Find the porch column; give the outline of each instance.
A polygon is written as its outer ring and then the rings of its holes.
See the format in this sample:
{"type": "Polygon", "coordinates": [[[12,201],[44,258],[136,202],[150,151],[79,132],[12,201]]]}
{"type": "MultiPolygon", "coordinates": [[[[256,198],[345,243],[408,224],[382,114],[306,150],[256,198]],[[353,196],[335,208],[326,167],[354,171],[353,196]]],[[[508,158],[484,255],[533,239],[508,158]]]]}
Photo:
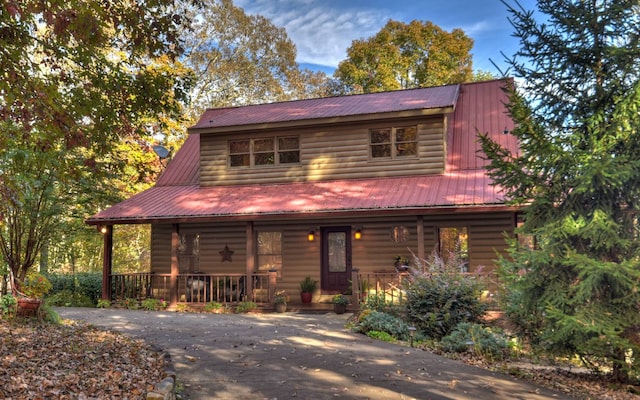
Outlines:
{"type": "Polygon", "coordinates": [[[178,249],[180,240],[179,235],[179,224],[172,224],[171,243],[171,260],[170,275],[170,304],[173,305],[177,304],[178,300],[178,278],[179,272],[178,249]]]}
{"type": "Polygon", "coordinates": [[[103,235],[103,256],[102,291],[102,299],[110,301],[112,299],[111,292],[112,256],[113,234],[113,227],[110,225],[99,227],[98,228],[103,235]]]}
{"type": "Polygon", "coordinates": [[[253,299],[253,278],[252,280],[253,271],[255,271],[255,251],[254,253],[255,246],[254,239],[255,241],[254,229],[254,225],[252,221],[248,221],[246,227],[246,273],[247,277],[246,282],[246,292],[249,299],[253,299]]]}
{"type": "Polygon", "coordinates": [[[424,217],[420,215],[420,216],[417,217],[417,230],[418,252],[418,256],[420,260],[424,260],[426,255],[425,253],[424,234],[424,217]]]}

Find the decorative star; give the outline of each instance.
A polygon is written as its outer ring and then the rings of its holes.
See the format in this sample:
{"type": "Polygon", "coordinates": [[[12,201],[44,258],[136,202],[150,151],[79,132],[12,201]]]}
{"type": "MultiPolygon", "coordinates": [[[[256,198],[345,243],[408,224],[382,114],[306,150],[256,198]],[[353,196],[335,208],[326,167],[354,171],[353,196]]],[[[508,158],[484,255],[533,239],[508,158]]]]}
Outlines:
{"type": "Polygon", "coordinates": [[[230,250],[228,246],[226,244],[224,250],[220,251],[219,253],[221,256],[221,262],[223,262],[227,261],[232,262],[232,256],[234,253],[234,251],[230,250]]]}

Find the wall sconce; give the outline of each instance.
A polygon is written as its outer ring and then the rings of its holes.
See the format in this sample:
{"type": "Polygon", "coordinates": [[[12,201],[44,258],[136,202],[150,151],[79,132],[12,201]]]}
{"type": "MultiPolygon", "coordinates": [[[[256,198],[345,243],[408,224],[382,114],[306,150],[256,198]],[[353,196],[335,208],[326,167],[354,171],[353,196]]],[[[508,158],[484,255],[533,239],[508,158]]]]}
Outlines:
{"type": "Polygon", "coordinates": [[[362,237],[362,229],[357,227],[354,233],[354,239],[356,240],[360,240],[362,237]]]}
{"type": "Polygon", "coordinates": [[[315,229],[311,228],[313,229],[310,229],[307,235],[307,238],[309,242],[311,242],[315,240],[315,229]]]}
{"type": "Polygon", "coordinates": [[[107,225],[97,225],[97,230],[102,234],[106,234],[108,232],[109,228],[107,225]]]}

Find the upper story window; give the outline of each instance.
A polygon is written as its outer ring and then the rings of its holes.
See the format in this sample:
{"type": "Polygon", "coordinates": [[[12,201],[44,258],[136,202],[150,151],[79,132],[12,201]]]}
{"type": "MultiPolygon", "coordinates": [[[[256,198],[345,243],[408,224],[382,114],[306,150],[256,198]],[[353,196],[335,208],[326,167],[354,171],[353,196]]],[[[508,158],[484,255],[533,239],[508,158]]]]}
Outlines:
{"type": "Polygon", "coordinates": [[[238,140],[233,140],[228,142],[229,161],[229,166],[234,167],[263,166],[285,164],[300,163],[299,137],[295,136],[287,136],[285,137],[274,137],[238,140]]]}
{"type": "Polygon", "coordinates": [[[381,128],[370,130],[370,145],[372,158],[386,158],[413,157],[417,156],[417,129],[414,125],[409,127],[381,128]]]}

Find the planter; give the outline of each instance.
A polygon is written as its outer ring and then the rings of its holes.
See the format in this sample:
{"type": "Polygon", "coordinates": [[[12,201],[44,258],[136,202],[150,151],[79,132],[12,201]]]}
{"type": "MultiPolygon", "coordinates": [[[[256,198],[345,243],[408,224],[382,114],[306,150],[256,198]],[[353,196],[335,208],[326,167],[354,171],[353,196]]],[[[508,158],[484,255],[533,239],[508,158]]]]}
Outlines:
{"type": "Polygon", "coordinates": [[[286,312],[287,306],[287,304],[277,303],[276,305],[275,303],[275,308],[276,312],[281,313],[282,313],[286,312]]]}
{"type": "Polygon", "coordinates": [[[345,304],[334,304],[334,312],[337,314],[344,314],[346,311],[347,305],[345,304]]]}
{"type": "Polygon", "coordinates": [[[311,303],[313,294],[310,292],[301,292],[301,300],[303,304],[307,304],[311,303]]]}
{"type": "Polygon", "coordinates": [[[17,301],[18,310],[18,314],[22,316],[36,316],[39,308],[42,302],[42,301],[38,299],[28,298],[18,298],[17,301]]]}

